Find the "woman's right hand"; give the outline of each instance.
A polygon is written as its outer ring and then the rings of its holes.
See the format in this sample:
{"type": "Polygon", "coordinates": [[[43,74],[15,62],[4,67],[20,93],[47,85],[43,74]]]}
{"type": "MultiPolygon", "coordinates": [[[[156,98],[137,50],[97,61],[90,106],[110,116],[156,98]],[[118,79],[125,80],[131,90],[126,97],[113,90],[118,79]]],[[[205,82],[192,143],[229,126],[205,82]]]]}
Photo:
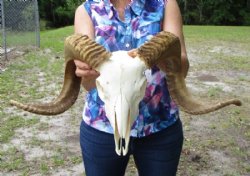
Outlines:
{"type": "Polygon", "coordinates": [[[80,77],[82,78],[82,82],[81,82],[83,87],[88,91],[96,87],[96,79],[100,74],[100,73],[92,68],[87,64],[84,62],[78,60],[74,60],[76,66],[76,70],[75,72],[76,76],[80,77]]]}

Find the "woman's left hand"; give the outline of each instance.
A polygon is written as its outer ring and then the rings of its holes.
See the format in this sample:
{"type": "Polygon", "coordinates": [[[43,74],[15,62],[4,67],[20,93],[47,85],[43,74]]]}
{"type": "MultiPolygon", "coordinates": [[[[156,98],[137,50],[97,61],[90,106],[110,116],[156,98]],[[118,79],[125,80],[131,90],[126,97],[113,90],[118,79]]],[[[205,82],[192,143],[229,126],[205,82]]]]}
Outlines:
{"type": "Polygon", "coordinates": [[[137,55],[137,49],[131,49],[133,50],[129,50],[128,53],[129,56],[135,58],[137,55]]]}

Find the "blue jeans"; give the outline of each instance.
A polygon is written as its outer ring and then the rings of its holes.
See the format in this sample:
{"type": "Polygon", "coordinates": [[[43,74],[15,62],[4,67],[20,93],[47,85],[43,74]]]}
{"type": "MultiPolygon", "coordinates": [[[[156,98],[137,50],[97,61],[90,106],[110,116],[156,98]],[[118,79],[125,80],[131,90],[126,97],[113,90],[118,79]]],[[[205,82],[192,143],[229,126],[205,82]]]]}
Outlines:
{"type": "Polygon", "coordinates": [[[172,176],[176,175],[177,169],[182,148],[183,140],[182,122],[179,119],[175,124],[161,131],[142,138],[137,138],[131,137],[129,146],[130,146],[128,154],[125,156],[118,156],[115,151],[115,146],[114,139],[113,135],[103,132],[97,130],[89,126],[82,121],[80,128],[80,141],[82,152],[83,159],[85,170],[87,176],[123,176],[131,154],[133,155],[135,162],[137,168],[140,176],[172,176]]]}

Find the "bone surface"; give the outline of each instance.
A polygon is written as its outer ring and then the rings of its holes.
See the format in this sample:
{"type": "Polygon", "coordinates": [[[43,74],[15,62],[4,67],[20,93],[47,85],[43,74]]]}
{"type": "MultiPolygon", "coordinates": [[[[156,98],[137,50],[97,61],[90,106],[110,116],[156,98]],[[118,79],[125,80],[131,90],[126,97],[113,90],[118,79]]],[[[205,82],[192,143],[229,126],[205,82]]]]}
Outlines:
{"type": "Polygon", "coordinates": [[[116,147],[116,151],[118,155],[126,155],[128,151],[128,147],[130,136],[130,131],[132,125],[139,113],[139,103],[145,95],[146,83],[146,78],[144,72],[147,68],[144,62],[137,57],[133,58],[128,55],[126,51],[116,51],[118,52],[113,52],[111,58],[105,62],[99,67],[96,69],[100,72],[100,76],[97,78],[96,83],[99,96],[104,102],[105,109],[106,115],[110,122],[114,130],[114,136],[116,147]]]}

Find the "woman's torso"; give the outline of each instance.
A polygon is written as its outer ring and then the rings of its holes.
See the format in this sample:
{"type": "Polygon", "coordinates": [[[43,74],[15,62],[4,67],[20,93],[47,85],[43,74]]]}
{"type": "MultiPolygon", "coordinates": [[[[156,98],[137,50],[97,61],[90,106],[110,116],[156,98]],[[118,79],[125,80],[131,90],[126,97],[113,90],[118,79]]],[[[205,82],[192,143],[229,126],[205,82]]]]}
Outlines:
{"type": "MultiPolygon", "coordinates": [[[[120,20],[116,10],[109,0],[90,0],[83,3],[93,22],[95,33],[95,40],[109,51],[125,50],[127,51],[140,46],[147,41],[154,35],[161,31],[164,12],[165,0],[154,0],[150,1],[142,0],[133,0],[129,6],[125,9],[124,20],[120,20]]],[[[147,70],[145,73],[147,80],[147,86],[144,98],[139,105],[139,113],[131,129],[131,136],[138,137],[142,137],[159,131],[166,128],[174,123],[179,117],[179,112],[177,107],[171,99],[168,91],[164,73],[160,71],[157,67],[147,70]]],[[[92,127],[104,132],[113,133],[113,130],[105,114],[104,104],[99,97],[96,89],[93,89],[86,94],[86,101],[83,113],[83,120],[92,127]]]]}

